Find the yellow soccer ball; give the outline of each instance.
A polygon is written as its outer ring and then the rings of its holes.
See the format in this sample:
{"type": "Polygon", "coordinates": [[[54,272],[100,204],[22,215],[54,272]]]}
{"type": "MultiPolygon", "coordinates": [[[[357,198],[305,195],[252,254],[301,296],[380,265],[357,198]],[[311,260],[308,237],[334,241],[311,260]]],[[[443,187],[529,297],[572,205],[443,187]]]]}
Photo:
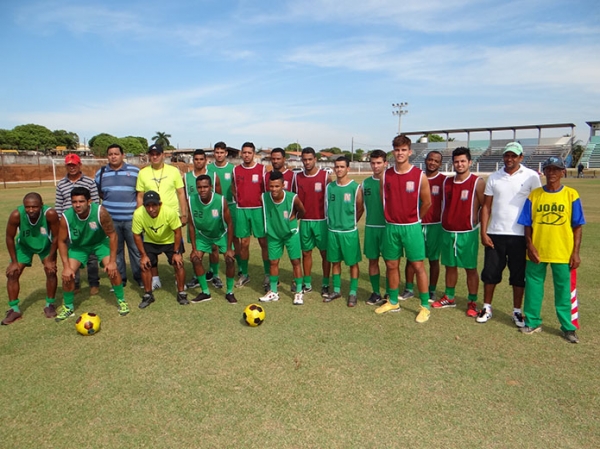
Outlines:
{"type": "Polygon", "coordinates": [[[250,326],[255,327],[260,325],[264,322],[265,318],[265,311],[263,307],[257,304],[250,304],[244,309],[243,316],[244,321],[250,326]]]}
{"type": "Polygon", "coordinates": [[[81,334],[86,336],[88,335],[92,335],[100,331],[100,327],[101,323],[100,317],[94,313],[83,313],[76,321],[75,326],[77,331],[81,334]]]}

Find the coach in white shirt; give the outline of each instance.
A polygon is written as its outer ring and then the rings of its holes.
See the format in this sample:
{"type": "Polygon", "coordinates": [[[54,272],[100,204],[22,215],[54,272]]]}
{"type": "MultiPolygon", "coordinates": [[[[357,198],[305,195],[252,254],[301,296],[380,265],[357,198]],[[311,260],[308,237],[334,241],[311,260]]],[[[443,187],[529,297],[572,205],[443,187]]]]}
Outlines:
{"type": "Polygon", "coordinates": [[[517,327],[524,327],[524,321],[521,309],[523,300],[525,281],[526,245],[523,226],[518,224],[517,220],[527,197],[532,190],[541,186],[539,175],[534,171],[522,165],[523,157],[523,148],[518,142],[511,142],[506,145],[503,154],[504,167],[491,174],[487,181],[484,193],[485,197],[481,213],[481,241],[485,248],[484,267],[481,274],[481,278],[484,285],[484,305],[475,321],[485,324],[492,316],[492,309],[491,305],[496,285],[501,282],[504,268],[508,265],[510,275],[509,282],[513,290],[513,321],[517,327]]]}

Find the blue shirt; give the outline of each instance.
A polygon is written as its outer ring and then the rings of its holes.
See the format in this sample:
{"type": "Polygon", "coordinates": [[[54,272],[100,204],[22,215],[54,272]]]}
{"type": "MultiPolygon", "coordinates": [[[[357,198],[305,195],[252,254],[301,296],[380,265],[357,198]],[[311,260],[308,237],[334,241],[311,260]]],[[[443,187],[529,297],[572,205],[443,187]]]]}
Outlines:
{"type": "Polygon", "coordinates": [[[139,168],[131,164],[123,163],[120,169],[116,170],[111,169],[109,165],[105,166],[102,175],[102,179],[100,183],[101,168],[95,175],[95,181],[102,198],[102,204],[109,213],[114,221],[131,221],[137,206],[137,195],[136,186],[139,168]]]}

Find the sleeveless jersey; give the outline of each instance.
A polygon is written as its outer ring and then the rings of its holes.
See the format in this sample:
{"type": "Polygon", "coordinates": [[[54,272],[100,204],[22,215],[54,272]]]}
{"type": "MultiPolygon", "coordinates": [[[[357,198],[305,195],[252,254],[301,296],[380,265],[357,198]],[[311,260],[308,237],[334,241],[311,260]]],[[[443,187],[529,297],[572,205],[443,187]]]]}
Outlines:
{"type": "MultiPolygon", "coordinates": [[[[184,177],[185,191],[188,198],[194,195],[198,195],[196,186],[196,182],[197,176],[194,175],[194,171],[193,170],[186,173],[184,177]]],[[[216,181],[216,173],[210,173],[207,169],[205,174],[211,177],[212,185],[212,190],[215,191],[216,181]]]]}
{"type": "Polygon", "coordinates": [[[226,199],[229,204],[233,204],[236,202],[233,198],[231,188],[231,184],[233,180],[233,173],[234,165],[227,162],[222,168],[213,163],[207,165],[207,173],[215,173],[219,177],[222,193],[222,194],[226,199]]]}
{"type": "Polygon", "coordinates": [[[441,222],[441,215],[443,199],[443,184],[446,178],[447,177],[439,172],[435,177],[428,179],[431,195],[431,206],[422,220],[422,225],[433,224],[437,224],[441,222]]]}
{"type": "Polygon", "coordinates": [[[101,226],[100,217],[100,212],[101,206],[96,203],[91,203],[88,217],[84,219],[79,218],[72,207],[66,210],[63,215],[68,228],[69,238],[71,242],[71,246],[77,248],[91,248],[106,241],[108,243],[108,237],[101,226]]]}
{"type": "Polygon", "coordinates": [[[217,240],[227,233],[227,225],[224,216],[224,196],[214,192],[213,193],[210,200],[207,204],[203,203],[198,194],[189,197],[188,201],[195,229],[197,235],[201,235],[206,238],[212,240],[217,240]]]}
{"type": "MultiPolygon", "coordinates": [[[[286,169],[283,173],[282,171],[283,176],[284,190],[292,192],[294,177],[294,172],[288,169],[286,169]]],[[[272,171],[267,171],[265,177],[265,181],[266,191],[269,191],[269,182],[271,174],[272,171]]]]}
{"type": "Polygon", "coordinates": [[[293,193],[284,190],[284,199],[279,203],[275,203],[269,191],[262,195],[263,201],[263,210],[265,225],[265,229],[268,236],[275,239],[282,240],[289,238],[293,234],[298,232],[298,224],[296,219],[290,220],[293,210],[294,200],[297,195],[293,193]]]}
{"type": "Polygon", "coordinates": [[[328,184],[326,190],[326,199],[327,221],[329,230],[333,232],[347,232],[356,230],[357,217],[356,202],[357,192],[360,186],[352,179],[349,183],[343,186],[338,185],[336,181],[328,184]]]}
{"type": "Polygon", "coordinates": [[[235,185],[237,200],[237,207],[242,209],[245,208],[262,208],[261,196],[265,191],[265,166],[256,162],[253,167],[248,168],[241,165],[236,166],[233,171],[233,181],[235,185]]]}
{"type": "Polygon", "coordinates": [[[383,205],[386,222],[396,225],[408,225],[420,222],[419,212],[421,179],[422,171],[413,165],[407,173],[397,173],[394,166],[387,169],[384,173],[382,180],[384,184],[384,192],[383,205]]]}
{"type": "Polygon", "coordinates": [[[24,205],[19,205],[17,209],[20,215],[19,232],[16,241],[19,246],[27,249],[32,253],[39,254],[49,247],[53,238],[47,222],[46,214],[50,207],[45,205],[41,209],[39,218],[35,223],[31,223],[29,217],[26,213],[24,205]]]}
{"type": "Polygon", "coordinates": [[[478,177],[471,173],[468,178],[461,182],[455,182],[455,176],[447,178],[444,182],[443,187],[444,197],[442,215],[442,228],[447,231],[454,232],[464,232],[476,229],[473,225],[473,207],[475,196],[475,189],[478,177]]]}
{"type": "Polygon", "coordinates": [[[385,218],[383,208],[383,204],[381,200],[380,189],[380,181],[371,176],[363,181],[362,186],[366,219],[365,225],[368,227],[385,227],[385,218]]]}
{"type": "Polygon", "coordinates": [[[295,190],[304,206],[306,211],[302,221],[325,220],[325,192],[327,184],[328,176],[326,171],[320,169],[315,175],[309,176],[302,172],[298,173],[295,178],[295,190]]]}

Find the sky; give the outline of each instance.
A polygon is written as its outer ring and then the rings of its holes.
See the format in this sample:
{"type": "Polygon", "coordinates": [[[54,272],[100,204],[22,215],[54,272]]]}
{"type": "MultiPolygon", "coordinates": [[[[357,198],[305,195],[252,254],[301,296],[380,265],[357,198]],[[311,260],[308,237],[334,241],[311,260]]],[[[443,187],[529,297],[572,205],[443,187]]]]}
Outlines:
{"type": "MultiPolygon", "coordinates": [[[[456,0],[208,0],[132,1],[4,0],[0,5],[0,50],[3,58],[0,68],[0,129],[30,123],[76,132],[82,141],[103,132],[122,137],[130,135],[151,138],[159,131],[171,134],[171,143],[180,148],[205,148],[221,140],[238,149],[244,141],[253,141],[257,148],[282,147],[295,142],[318,150],[334,146],[344,149],[389,149],[400,124],[392,103],[408,102],[407,111],[401,118],[402,131],[563,123],[576,123],[575,135],[586,142],[590,134],[586,121],[600,121],[600,11],[595,1],[522,0],[518,1],[456,0]]],[[[563,135],[569,129],[549,131],[542,136],[563,135]]],[[[466,135],[456,135],[457,140],[466,140],[466,135]]]]}

